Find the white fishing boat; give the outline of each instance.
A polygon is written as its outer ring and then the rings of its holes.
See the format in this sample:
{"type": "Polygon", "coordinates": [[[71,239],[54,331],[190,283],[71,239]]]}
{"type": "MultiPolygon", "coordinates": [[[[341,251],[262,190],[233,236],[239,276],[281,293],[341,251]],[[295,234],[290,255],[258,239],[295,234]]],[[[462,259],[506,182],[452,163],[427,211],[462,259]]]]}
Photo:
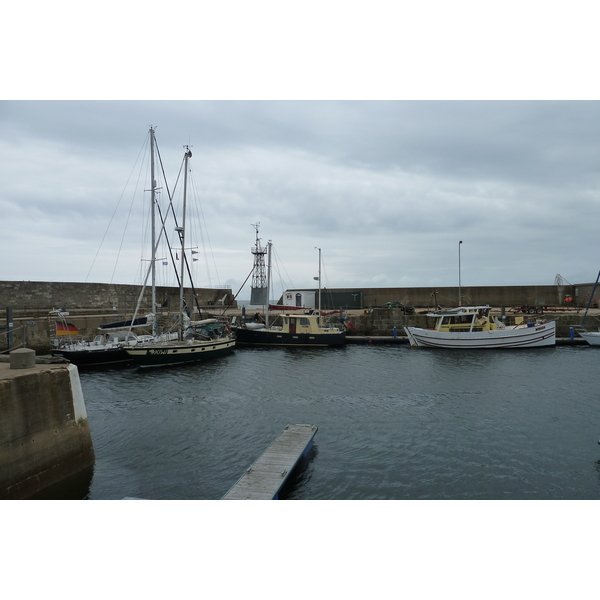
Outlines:
{"type": "Polygon", "coordinates": [[[539,320],[515,325],[507,325],[499,318],[491,315],[491,306],[458,307],[427,314],[427,317],[435,318],[435,325],[433,329],[425,329],[417,327],[404,327],[411,346],[437,348],[525,348],[554,346],[556,338],[556,322],[539,320]]]}
{"type": "Polygon", "coordinates": [[[181,246],[180,250],[181,256],[179,279],[180,295],[177,339],[163,339],[156,338],[146,342],[132,344],[123,347],[138,367],[150,367],[163,366],[202,361],[219,357],[231,353],[235,346],[235,339],[229,327],[215,319],[206,319],[198,321],[191,321],[186,306],[184,295],[184,285],[186,269],[189,275],[185,241],[187,184],[189,159],[193,155],[187,146],[184,156],[183,213],[181,225],[175,222],[175,230],[178,235],[181,246]]]}

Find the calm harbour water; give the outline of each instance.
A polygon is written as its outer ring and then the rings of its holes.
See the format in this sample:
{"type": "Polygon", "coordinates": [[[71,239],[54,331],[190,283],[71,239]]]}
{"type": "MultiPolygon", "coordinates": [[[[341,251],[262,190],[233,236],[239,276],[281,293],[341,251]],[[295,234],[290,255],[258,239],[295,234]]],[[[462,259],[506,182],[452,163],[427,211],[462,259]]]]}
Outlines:
{"type": "Polygon", "coordinates": [[[238,349],[230,356],[207,363],[156,370],[118,369],[80,373],[96,457],[89,499],[120,499],[127,496],[154,499],[220,499],[288,423],[307,423],[319,426],[309,464],[286,493],[288,499],[537,499],[596,499],[600,497],[600,395],[596,375],[600,353],[597,348],[579,347],[505,351],[455,351],[416,349],[405,346],[349,346],[339,349],[238,349]]]}

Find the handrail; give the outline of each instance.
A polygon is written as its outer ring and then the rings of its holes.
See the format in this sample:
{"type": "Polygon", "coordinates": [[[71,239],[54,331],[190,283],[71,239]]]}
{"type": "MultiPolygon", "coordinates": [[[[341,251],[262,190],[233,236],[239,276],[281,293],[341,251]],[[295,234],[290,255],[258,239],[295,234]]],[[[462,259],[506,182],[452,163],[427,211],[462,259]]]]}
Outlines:
{"type": "Polygon", "coordinates": [[[8,346],[8,337],[18,331],[23,331],[23,334],[21,336],[21,341],[19,344],[0,351],[0,354],[7,353],[15,349],[20,348],[26,346],[25,335],[27,324],[24,324],[19,327],[8,329],[10,330],[2,331],[0,332],[0,336],[4,334],[5,342],[8,346]]]}

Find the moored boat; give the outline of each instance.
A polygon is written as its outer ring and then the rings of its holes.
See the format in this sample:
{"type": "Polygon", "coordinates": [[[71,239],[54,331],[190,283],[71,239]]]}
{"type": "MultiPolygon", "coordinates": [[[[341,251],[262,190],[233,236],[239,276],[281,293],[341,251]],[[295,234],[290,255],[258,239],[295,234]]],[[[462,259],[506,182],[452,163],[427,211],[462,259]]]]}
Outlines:
{"type": "Polygon", "coordinates": [[[582,319],[581,324],[572,328],[590,345],[595,346],[600,346],[600,331],[588,331],[584,326],[590,307],[595,298],[595,292],[600,280],[600,273],[599,271],[595,284],[591,293],[585,310],[582,319]]]}
{"type": "Polygon", "coordinates": [[[588,344],[594,346],[600,346],[600,331],[582,331],[578,330],[577,333],[584,339],[585,339],[588,344]]]}
{"type": "Polygon", "coordinates": [[[234,322],[232,327],[236,337],[236,346],[282,346],[305,347],[324,347],[341,346],[346,343],[346,331],[343,325],[339,327],[326,321],[327,317],[320,311],[320,295],[321,263],[319,250],[319,284],[319,309],[303,309],[303,314],[294,311],[299,308],[279,305],[271,305],[269,301],[271,264],[271,240],[267,244],[266,248],[262,247],[258,235],[258,225],[256,225],[256,241],[252,253],[256,257],[254,271],[261,274],[254,279],[261,282],[262,287],[253,287],[252,292],[253,297],[262,299],[265,306],[265,323],[247,322],[243,320],[238,324],[234,322]],[[285,311],[276,317],[274,321],[270,324],[269,313],[270,308],[285,311]],[[264,254],[268,254],[268,266],[265,272],[264,259],[264,254]]]}
{"type": "Polygon", "coordinates": [[[556,342],[556,322],[539,320],[510,326],[491,314],[491,306],[481,306],[459,307],[427,314],[435,319],[434,329],[425,329],[417,327],[404,327],[411,346],[438,348],[524,348],[554,346],[556,342]]]}
{"type": "Polygon", "coordinates": [[[220,357],[233,352],[235,345],[235,339],[229,327],[212,318],[190,323],[189,314],[184,297],[184,283],[186,271],[191,283],[191,276],[186,255],[186,239],[185,234],[187,191],[187,183],[189,163],[192,153],[186,145],[183,167],[184,176],[183,187],[182,225],[175,223],[175,230],[179,237],[181,258],[179,277],[180,296],[177,338],[165,340],[156,338],[145,343],[126,345],[125,350],[138,367],[154,367],[196,362],[220,357]]]}
{"type": "Polygon", "coordinates": [[[50,353],[54,356],[60,356],[68,360],[78,367],[94,367],[127,364],[132,363],[132,359],[123,348],[125,344],[137,341],[137,337],[132,332],[113,332],[109,334],[98,335],[91,341],[78,340],[64,342],[50,353]]]}
{"type": "Polygon", "coordinates": [[[272,325],[258,329],[248,328],[243,325],[233,327],[236,337],[236,344],[242,346],[284,346],[307,347],[324,347],[341,346],[346,343],[346,333],[345,329],[323,321],[324,317],[311,310],[308,314],[282,314],[278,315],[272,325]]]}
{"type": "Polygon", "coordinates": [[[156,241],[154,228],[156,205],[155,154],[158,155],[154,127],[149,129],[150,160],[151,192],[150,203],[152,219],[152,256],[148,275],[152,274],[152,309],[146,316],[137,316],[139,306],[144,296],[145,282],[142,288],[134,316],[129,319],[103,324],[98,328],[101,333],[89,342],[80,338],[76,327],[66,322],[65,317],[68,313],[55,309],[50,313],[55,319],[56,332],[54,338],[55,348],[51,351],[52,355],[61,356],[79,367],[98,366],[133,363],[133,358],[124,350],[124,345],[133,345],[152,338],[156,331],[156,323],[155,316],[157,307],[155,274],[156,268],[156,241]],[[131,331],[135,328],[145,328],[145,335],[136,335],[131,331]]]}
{"type": "Polygon", "coordinates": [[[52,341],[54,346],[51,351],[52,356],[59,356],[68,360],[78,367],[94,367],[119,365],[132,363],[132,359],[122,347],[127,344],[138,343],[144,336],[140,337],[130,331],[111,329],[104,331],[102,327],[98,328],[103,332],[94,337],[91,341],[81,338],[77,327],[65,319],[68,313],[58,310],[52,310],[49,315],[54,318],[55,331],[52,341]]]}
{"type": "Polygon", "coordinates": [[[155,339],[148,342],[126,346],[126,352],[138,367],[166,366],[207,360],[220,357],[232,352],[235,345],[235,340],[229,331],[228,327],[214,319],[206,319],[201,321],[191,322],[180,340],[160,341],[155,339]]]}

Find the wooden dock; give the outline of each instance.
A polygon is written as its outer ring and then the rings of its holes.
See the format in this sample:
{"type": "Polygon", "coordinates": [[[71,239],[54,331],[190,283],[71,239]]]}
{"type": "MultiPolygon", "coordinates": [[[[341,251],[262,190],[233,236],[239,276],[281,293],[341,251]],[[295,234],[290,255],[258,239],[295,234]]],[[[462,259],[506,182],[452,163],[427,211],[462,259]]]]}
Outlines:
{"type": "Polygon", "coordinates": [[[281,489],[300,459],[307,455],[313,444],[314,437],[318,429],[316,425],[302,424],[289,424],[279,435],[224,496],[222,500],[266,500],[277,499],[281,489]]]}

